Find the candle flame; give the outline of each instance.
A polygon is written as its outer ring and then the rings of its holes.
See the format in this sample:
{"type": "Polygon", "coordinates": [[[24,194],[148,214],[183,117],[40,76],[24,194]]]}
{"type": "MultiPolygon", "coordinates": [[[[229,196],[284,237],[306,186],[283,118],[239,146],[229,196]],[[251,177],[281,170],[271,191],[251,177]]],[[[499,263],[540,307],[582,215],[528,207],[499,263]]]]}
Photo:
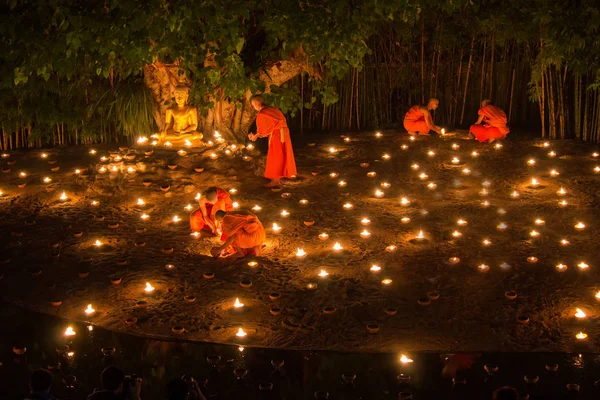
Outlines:
{"type": "Polygon", "coordinates": [[[99,247],[103,245],[103,244],[100,240],[96,240],[95,243],[96,246],[99,247]]]}
{"type": "Polygon", "coordinates": [[[239,298],[236,298],[233,306],[236,308],[240,308],[244,306],[244,304],[239,301],[239,298]]]}
{"type": "Polygon", "coordinates": [[[321,240],[325,240],[329,238],[329,235],[326,233],[321,233],[320,235],[319,233],[319,237],[321,240]]]}
{"type": "Polygon", "coordinates": [[[145,220],[149,219],[149,215],[148,215],[144,213],[144,214],[141,215],[141,219],[144,220],[145,220]]]}
{"type": "Polygon", "coordinates": [[[86,310],[85,308],[85,313],[89,315],[94,313],[95,311],[95,310],[92,306],[92,304],[88,304],[86,310]]]}
{"type": "Polygon", "coordinates": [[[584,311],[579,308],[576,308],[576,310],[575,317],[579,319],[585,318],[587,315],[584,311]]]}
{"type": "Polygon", "coordinates": [[[258,212],[262,210],[262,207],[258,206],[260,205],[255,205],[252,209],[253,211],[258,212]]]}
{"type": "Polygon", "coordinates": [[[587,338],[588,336],[587,334],[580,331],[576,336],[577,339],[579,340],[583,340],[587,338]]]}
{"type": "Polygon", "coordinates": [[[155,290],[155,288],[148,282],[146,282],[144,290],[145,290],[145,292],[149,293],[155,290]]]}
{"type": "Polygon", "coordinates": [[[277,223],[273,223],[272,228],[272,229],[274,232],[278,232],[281,231],[282,228],[280,226],[279,227],[277,223]]]}
{"type": "Polygon", "coordinates": [[[382,284],[386,285],[390,285],[392,283],[392,279],[387,278],[382,280],[382,284]]]}
{"type": "Polygon", "coordinates": [[[359,234],[363,237],[366,238],[366,237],[370,237],[371,235],[371,233],[365,229],[359,234]]]}
{"type": "Polygon", "coordinates": [[[307,255],[307,253],[303,250],[305,249],[297,248],[296,258],[297,257],[303,257],[307,255]]]}
{"type": "Polygon", "coordinates": [[[320,277],[325,277],[329,275],[329,273],[325,271],[327,270],[321,269],[318,275],[320,277]]]}
{"type": "Polygon", "coordinates": [[[60,197],[60,200],[67,200],[68,197],[67,196],[65,192],[63,191],[60,197]]]}
{"type": "Polygon", "coordinates": [[[239,328],[237,333],[236,334],[237,337],[246,337],[247,335],[247,333],[241,328],[239,328]]]}
{"type": "Polygon", "coordinates": [[[67,336],[72,336],[76,335],[76,333],[70,325],[65,331],[64,335],[67,336]]]}
{"type": "Polygon", "coordinates": [[[413,360],[402,354],[400,358],[400,362],[403,363],[413,363],[413,360]]]}
{"type": "Polygon", "coordinates": [[[336,242],[333,247],[333,250],[338,251],[344,250],[343,249],[343,247],[337,242],[336,242]]]}
{"type": "Polygon", "coordinates": [[[379,272],[381,269],[381,267],[377,265],[372,265],[370,269],[371,272],[379,272]]]}
{"type": "Polygon", "coordinates": [[[422,230],[421,229],[416,237],[418,239],[423,239],[425,238],[424,234],[422,230]]]}
{"type": "Polygon", "coordinates": [[[176,215],[175,215],[172,220],[175,224],[176,223],[180,221],[180,218],[176,215]]]}
{"type": "Polygon", "coordinates": [[[580,262],[577,266],[581,269],[584,270],[589,268],[589,265],[588,264],[584,262],[580,262]]]}

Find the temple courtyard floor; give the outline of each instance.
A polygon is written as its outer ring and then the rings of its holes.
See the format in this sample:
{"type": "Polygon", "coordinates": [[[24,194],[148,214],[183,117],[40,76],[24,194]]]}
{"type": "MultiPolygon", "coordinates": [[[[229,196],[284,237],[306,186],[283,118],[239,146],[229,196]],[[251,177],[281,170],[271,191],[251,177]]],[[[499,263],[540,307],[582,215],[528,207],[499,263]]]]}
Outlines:
{"type": "Polygon", "coordinates": [[[299,176],[278,190],[263,188],[264,157],[257,151],[217,141],[211,147],[179,149],[141,145],[122,147],[107,145],[58,149],[4,152],[1,159],[0,291],[4,300],[22,307],[64,318],[66,327],[70,321],[83,321],[112,330],[141,336],[290,349],[331,350],[353,352],[468,352],[531,351],[596,352],[600,340],[599,231],[598,184],[600,177],[600,159],[592,146],[572,141],[521,140],[513,138],[500,144],[481,144],[458,133],[412,140],[404,133],[385,131],[297,138],[294,143],[299,176]],[[197,194],[212,185],[228,189],[239,210],[255,211],[268,232],[264,257],[233,260],[211,258],[210,251],[220,240],[190,233],[189,219],[197,194]],[[95,313],[84,312],[90,303],[95,313]],[[241,328],[248,336],[236,337],[241,328]],[[244,307],[233,307],[237,298],[244,307]]]}

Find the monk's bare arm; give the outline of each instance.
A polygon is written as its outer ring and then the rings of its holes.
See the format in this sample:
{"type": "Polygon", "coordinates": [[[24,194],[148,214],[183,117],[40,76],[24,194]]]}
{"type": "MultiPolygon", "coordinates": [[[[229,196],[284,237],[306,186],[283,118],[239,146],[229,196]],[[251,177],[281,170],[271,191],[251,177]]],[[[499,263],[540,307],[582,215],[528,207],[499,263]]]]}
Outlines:
{"type": "Polygon", "coordinates": [[[422,111],[424,115],[424,119],[429,129],[434,131],[438,133],[440,133],[441,129],[434,124],[430,113],[426,108],[422,107],[421,110],[422,111]]]}
{"type": "Polygon", "coordinates": [[[479,115],[478,119],[475,124],[478,125],[476,124],[481,124],[483,120],[484,116],[483,115],[479,115]]]}

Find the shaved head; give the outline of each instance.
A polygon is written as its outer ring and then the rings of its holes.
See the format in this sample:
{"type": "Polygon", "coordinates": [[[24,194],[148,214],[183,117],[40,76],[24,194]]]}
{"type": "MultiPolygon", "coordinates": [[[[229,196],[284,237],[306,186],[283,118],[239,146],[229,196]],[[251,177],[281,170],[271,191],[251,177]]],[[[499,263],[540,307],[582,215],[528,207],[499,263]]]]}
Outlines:
{"type": "Polygon", "coordinates": [[[430,110],[434,110],[438,108],[439,104],[439,99],[433,97],[431,98],[430,98],[427,105],[427,109],[430,110]]]}
{"type": "Polygon", "coordinates": [[[481,106],[482,107],[486,107],[484,106],[489,105],[493,104],[491,99],[486,99],[482,101],[481,106]]]}

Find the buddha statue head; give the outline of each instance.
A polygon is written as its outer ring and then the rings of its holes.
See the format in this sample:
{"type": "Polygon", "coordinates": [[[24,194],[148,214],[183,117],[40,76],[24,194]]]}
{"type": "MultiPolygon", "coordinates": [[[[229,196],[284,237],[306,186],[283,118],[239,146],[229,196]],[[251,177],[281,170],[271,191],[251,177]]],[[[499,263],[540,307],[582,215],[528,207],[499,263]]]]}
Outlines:
{"type": "Polygon", "coordinates": [[[189,89],[187,86],[179,85],[174,90],[174,95],[175,101],[178,107],[182,108],[186,106],[189,96],[189,89]]]}

